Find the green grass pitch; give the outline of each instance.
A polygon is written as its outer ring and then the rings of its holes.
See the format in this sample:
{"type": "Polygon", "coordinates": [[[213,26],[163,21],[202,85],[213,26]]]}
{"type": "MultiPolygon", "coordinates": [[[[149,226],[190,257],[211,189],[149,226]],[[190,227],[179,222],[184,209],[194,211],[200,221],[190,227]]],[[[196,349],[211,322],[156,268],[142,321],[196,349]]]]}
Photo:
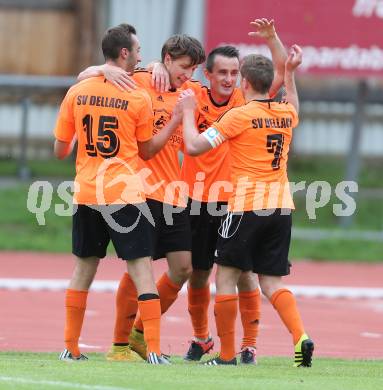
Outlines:
{"type": "Polygon", "coordinates": [[[88,362],[70,363],[58,361],[58,354],[44,353],[1,352],[0,357],[0,389],[50,390],[57,389],[119,390],[146,389],[154,390],[161,389],[171,390],[176,389],[215,389],[219,390],[232,389],[303,390],[317,389],[336,390],[374,390],[383,388],[383,360],[349,360],[316,358],[312,368],[292,368],[292,358],[272,357],[258,357],[258,366],[213,367],[192,363],[186,363],[179,357],[172,357],[172,366],[151,366],[144,363],[107,362],[101,354],[90,353],[88,362]]]}

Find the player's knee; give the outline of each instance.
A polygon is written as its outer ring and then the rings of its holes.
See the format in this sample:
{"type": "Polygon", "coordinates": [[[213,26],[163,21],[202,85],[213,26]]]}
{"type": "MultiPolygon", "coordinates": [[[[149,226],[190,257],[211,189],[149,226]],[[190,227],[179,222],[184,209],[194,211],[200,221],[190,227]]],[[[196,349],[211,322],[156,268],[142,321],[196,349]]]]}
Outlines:
{"type": "Polygon", "coordinates": [[[264,286],[260,285],[261,291],[264,296],[270,300],[270,299],[272,295],[272,288],[271,290],[270,286],[264,286]]]}
{"type": "Polygon", "coordinates": [[[283,287],[282,281],[281,277],[276,277],[263,275],[259,275],[259,284],[263,295],[267,297],[270,300],[273,294],[279,289],[283,287]]]}
{"type": "Polygon", "coordinates": [[[251,272],[244,272],[239,279],[238,282],[237,286],[239,291],[250,291],[255,290],[258,286],[258,282],[256,276],[251,272]]]}
{"type": "Polygon", "coordinates": [[[184,283],[191,277],[192,273],[192,266],[188,264],[184,264],[186,265],[181,265],[177,267],[177,268],[173,270],[173,273],[179,284],[184,283]]]}
{"type": "Polygon", "coordinates": [[[210,273],[211,273],[211,270],[206,271],[204,270],[196,270],[194,269],[190,277],[189,282],[191,287],[196,289],[203,288],[207,285],[208,285],[210,273]]]}

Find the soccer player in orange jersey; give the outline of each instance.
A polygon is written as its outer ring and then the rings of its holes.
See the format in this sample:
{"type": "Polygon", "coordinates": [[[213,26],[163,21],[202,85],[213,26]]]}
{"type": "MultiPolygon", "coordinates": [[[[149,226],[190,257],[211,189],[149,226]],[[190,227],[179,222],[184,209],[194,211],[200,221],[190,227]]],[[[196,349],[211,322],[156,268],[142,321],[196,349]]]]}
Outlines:
{"type": "MultiPolygon", "coordinates": [[[[208,280],[212,269],[220,222],[220,216],[225,209],[231,192],[230,177],[230,158],[228,144],[223,144],[200,156],[191,156],[185,152],[182,168],[182,176],[189,187],[190,209],[190,217],[192,232],[192,254],[193,272],[188,285],[188,304],[194,332],[194,337],[185,356],[185,360],[199,360],[213,345],[208,326],[208,309],[210,294],[208,280]],[[222,209],[217,213],[215,209],[222,209]]],[[[196,83],[188,83],[195,94],[198,102],[198,129],[201,133],[211,126],[213,122],[230,109],[245,104],[241,90],[235,87],[239,71],[239,53],[233,46],[223,46],[215,49],[208,55],[205,72],[210,88],[202,87],[196,83]]],[[[242,324],[244,332],[241,347],[241,362],[245,364],[256,364],[256,340],[259,325],[261,300],[257,283],[252,272],[241,273],[238,283],[238,295],[242,324]]],[[[287,56],[284,48],[276,33],[273,20],[257,19],[252,24],[256,30],[250,34],[265,40],[271,52],[275,69],[275,76],[270,92],[274,96],[283,83],[285,61],[287,56]]]]}
{"type": "MultiPolygon", "coordinates": [[[[210,300],[209,278],[214,262],[214,254],[218,237],[218,230],[222,213],[225,209],[232,187],[230,183],[230,160],[228,144],[225,143],[200,156],[191,156],[185,153],[182,166],[181,176],[188,186],[189,205],[192,236],[192,258],[193,272],[188,284],[188,309],[193,327],[194,335],[184,360],[197,361],[206,353],[213,348],[213,340],[209,332],[208,315],[208,308],[210,300]]],[[[191,88],[195,93],[198,103],[197,127],[201,133],[222,115],[231,108],[243,105],[245,101],[241,91],[236,85],[239,72],[239,54],[237,49],[232,46],[222,46],[214,49],[208,55],[204,72],[210,87],[203,86],[197,81],[184,83],[183,88],[191,88]]],[[[256,364],[256,340],[259,325],[261,300],[256,278],[251,271],[241,274],[238,284],[240,313],[244,332],[241,347],[241,362],[245,364],[256,364]]],[[[286,52],[276,33],[273,20],[255,19],[251,24],[256,30],[248,34],[265,40],[271,52],[275,71],[275,75],[270,92],[273,97],[283,83],[286,57],[286,52]]],[[[168,84],[166,68],[156,62],[153,72],[156,85],[160,86],[168,84]]]]}
{"type": "MultiPolygon", "coordinates": [[[[178,153],[183,143],[182,132],[181,128],[176,128],[156,156],[150,160],[140,162],[140,167],[144,177],[147,202],[155,221],[154,250],[153,260],[166,257],[169,266],[168,271],[164,273],[157,283],[162,313],[166,312],[175,300],[182,286],[189,278],[192,271],[191,258],[191,236],[189,220],[182,194],[184,188],[173,185],[180,181],[180,167],[178,157],[178,153]]],[[[199,42],[195,39],[186,35],[174,35],[167,40],[163,46],[161,54],[162,61],[170,76],[170,89],[161,93],[157,92],[152,85],[152,74],[145,70],[135,71],[132,77],[135,83],[146,90],[150,95],[153,107],[154,117],[154,124],[153,131],[154,137],[161,137],[164,131],[172,120],[172,112],[178,101],[181,86],[190,79],[197,66],[205,60],[204,50],[199,42]]],[[[146,356],[146,345],[144,341],[144,329],[140,315],[136,319],[132,330],[132,325],[136,310],[134,303],[136,293],[127,272],[122,279],[117,293],[116,308],[116,319],[113,345],[107,356],[108,360],[129,360],[129,356],[125,359],[125,351],[129,346],[142,356],[146,356]]],[[[116,67],[101,66],[89,68],[78,77],[83,78],[105,73],[105,77],[110,78],[109,72],[118,71],[116,67]]]]}
{"type": "Polygon", "coordinates": [[[271,302],[292,336],[295,349],[295,366],[311,366],[314,345],[305,332],[293,293],[285,288],[281,277],[290,273],[290,264],[288,259],[291,231],[291,211],[294,207],[289,188],[287,174],[287,158],[292,135],[292,129],[298,125],[298,100],[294,78],[294,71],[302,61],[301,49],[295,45],[291,48],[285,67],[286,102],[277,103],[270,99],[269,92],[274,76],[273,63],[264,56],[252,55],[245,57],[241,67],[241,86],[246,102],[244,106],[231,109],[203,133],[199,133],[195,125],[194,114],[196,104],[193,92],[187,89],[182,96],[184,141],[187,152],[192,155],[198,155],[208,151],[228,141],[231,159],[231,181],[234,186],[228,205],[229,210],[222,220],[217,248],[216,260],[217,264],[215,310],[217,331],[221,342],[221,350],[218,356],[204,363],[208,365],[236,365],[235,348],[235,321],[237,314],[237,297],[235,289],[242,272],[257,272],[262,292],[271,302]]]}
{"type": "MultiPolygon", "coordinates": [[[[60,356],[60,360],[71,361],[87,360],[86,356],[80,353],[78,342],[81,332],[89,288],[95,276],[100,259],[105,257],[108,244],[111,240],[120,259],[125,260],[138,296],[138,304],[145,330],[145,338],[148,348],[147,362],[151,364],[166,364],[170,363],[160,354],[160,302],[152,271],[151,258],[153,251],[153,235],[150,212],[146,203],[141,180],[137,173],[139,165],[138,156],[147,159],[153,156],[156,148],[152,133],[153,115],[150,98],[145,90],[139,89],[130,93],[119,91],[102,77],[94,77],[71,87],[62,103],[55,130],[54,153],[60,160],[70,154],[75,138],[78,142],[74,202],[78,208],[73,217],[73,253],[76,257],[75,269],[66,294],[65,349],[60,356]]],[[[102,39],[102,49],[106,62],[131,72],[140,60],[140,46],[134,27],[126,24],[109,29],[102,39]]],[[[138,355],[130,351],[131,360],[142,360],[138,355]]]]}

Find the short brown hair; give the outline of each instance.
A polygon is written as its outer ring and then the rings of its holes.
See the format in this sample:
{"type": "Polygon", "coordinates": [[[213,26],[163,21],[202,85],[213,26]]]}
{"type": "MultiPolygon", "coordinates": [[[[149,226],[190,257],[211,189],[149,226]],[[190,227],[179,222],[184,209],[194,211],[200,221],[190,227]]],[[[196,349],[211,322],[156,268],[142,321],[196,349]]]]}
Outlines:
{"type": "Polygon", "coordinates": [[[247,80],[255,91],[264,94],[268,92],[272,84],[274,77],[274,73],[273,64],[271,60],[264,56],[260,55],[256,55],[252,54],[244,57],[240,70],[241,76],[247,80]]]}
{"type": "Polygon", "coordinates": [[[183,34],[177,34],[170,37],[164,44],[162,48],[161,55],[161,59],[163,63],[167,53],[174,60],[184,56],[189,56],[191,60],[191,65],[198,65],[204,62],[206,57],[205,52],[200,42],[196,39],[187,35],[183,34]]]}
{"type": "Polygon", "coordinates": [[[208,54],[206,62],[206,69],[211,73],[213,70],[215,58],[218,55],[229,58],[237,58],[239,61],[239,51],[233,46],[228,45],[226,46],[220,46],[214,49],[208,54]]]}
{"type": "Polygon", "coordinates": [[[132,34],[136,35],[136,29],[132,26],[128,24],[124,23],[117,26],[111,28],[106,31],[102,40],[102,49],[105,60],[109,59],[116,60],[119,56],[120,51],[123,47],[131,51],[133,46],[132,34]]]}

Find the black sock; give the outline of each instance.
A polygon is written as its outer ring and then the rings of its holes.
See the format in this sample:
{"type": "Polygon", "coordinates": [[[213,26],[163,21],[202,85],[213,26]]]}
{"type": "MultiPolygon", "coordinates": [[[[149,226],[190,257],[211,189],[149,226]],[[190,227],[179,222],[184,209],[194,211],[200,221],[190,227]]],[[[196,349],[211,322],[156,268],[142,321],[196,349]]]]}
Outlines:
{"type": "Polygon", "coordinates": [[[138,301],[145,301],[155,299],[159,299],[159,295],[158,294],[150,293],[146,293],[144,294],[140,294],[142,295],[138,296],[138,301]]]}

